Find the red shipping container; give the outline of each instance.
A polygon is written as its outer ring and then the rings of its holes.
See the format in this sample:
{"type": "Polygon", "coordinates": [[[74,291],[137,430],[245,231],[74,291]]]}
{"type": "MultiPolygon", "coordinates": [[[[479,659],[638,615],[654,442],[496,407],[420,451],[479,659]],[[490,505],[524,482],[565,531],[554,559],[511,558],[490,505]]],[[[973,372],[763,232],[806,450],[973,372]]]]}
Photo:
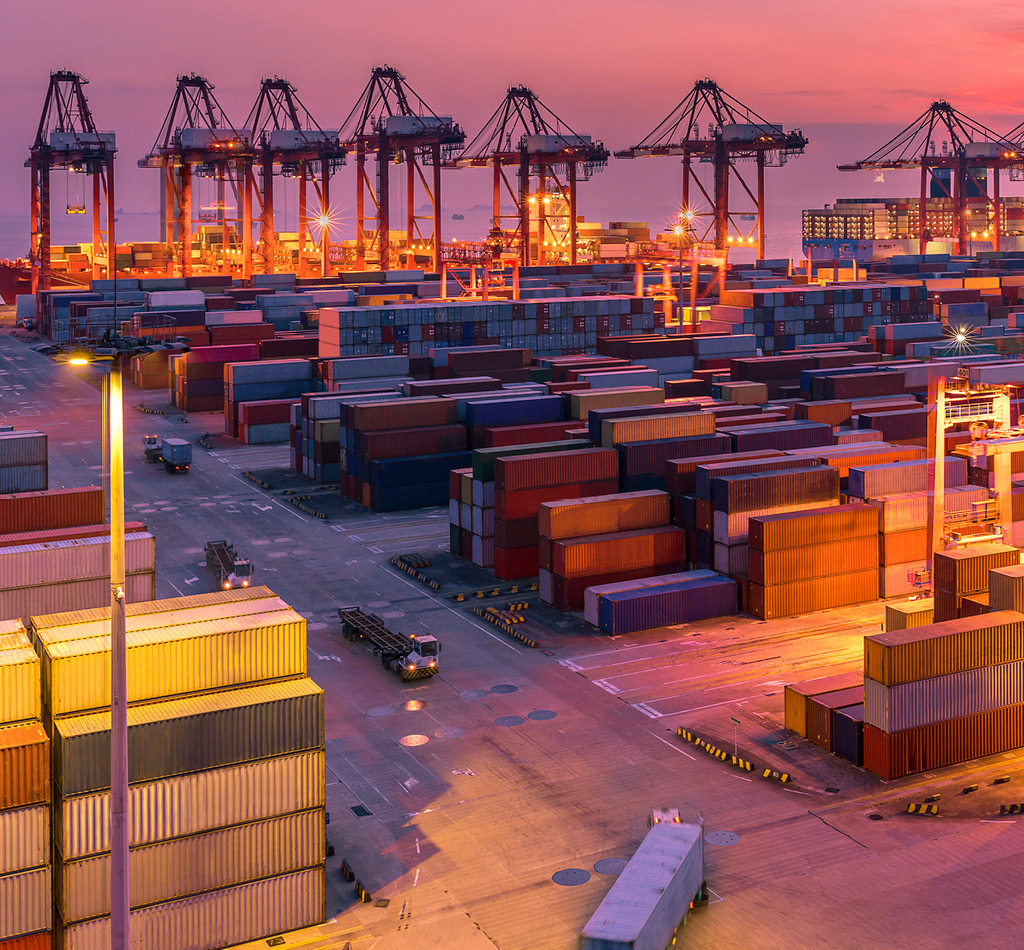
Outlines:
{"type": "Polygon", "coordinates": [[[431,455],[462,450],[466,448],[466,430],[461,424],[391,429],[381,431],[356,431],[355,452],[373,459],[379,459],[421,455],[431,455]]]}
{"type": "Polygon", "coordinates": [[[494,551],[494,573],[499,579],[510,580],[536,576],[538,572],[538,551],[536,545],[515,549],[498,548],[496,544],[494,551]]]}
{"type": "Polygon", "coordinates": [[[260,345],[260,359],[266,360],[311,357],[317,357],[319,345],[318,335],[311,336],[297,336],[265,339],[260,345]]]}
{"type": "Polygon", "coordinates": [[[0,534],[73,527],[98,524],[104,521],[104,494],[100,487],[85,487],[0,495],[0,534]]]}
{"type": "Polygon", "coordinates": [[[625,565],[639,566],[670,563],[681,564],[685,559],[685,532],[674,525],[557,541],[552,546],[552,570],[556,574],[568,577],[613,571],[625,565]]]}
{"type": "Polygon", "coordinates": [[[357,404],[349,408],[352,429],[368,432],[426,426],[441,426],[455,424],[457,420],[457,408],[455,400],[429,396],[417,398],[403,398],[381,402],[357,404]]]}
{"type": "MultiPolygon", "coordinates": [[[[91,525],[16,533],[0,535],[0,547],[18,546],[95,537],[110,536],[110,524],[91,525]]],[[[145,523],[132,521],[125,524],[125,534],[147,531],[145,523]]]]}
{"type": "Polygon", "coordinates": [[[627,568],[595,574],[589,574],[576,577],[566,577],[556,574],[552,576],[552,604],[562,610],[582,610],[584,606],[584,597],[586,589],[593,586],[656,576],[661,574],[674,573],[680,570],[679,561],[672,560],[663,564],[653,564],[648,566],[627,568]]]}
{"type": "Polygon", "coordinates": [[[221,363],[255,361],[259,360],[259,346],[255,343],[245,343],[243,344],[192,347],[186,356],[186,362],[191,363],[219,362],[221,363]]]}
{"type": "MultiPolygon", "coordinates": [[[[499,458],[495,462],[495,489],[506,491],[590,482],[599,480],[618,479],[618,454],[615,450],[594,448],[560,452],[499,458]]],[[[546,500],[556,500],[549,496],[546,500]]]]}
{"type": "Polygon", "coordinates": [[[247,426],[290,422],[292,407],[300,402],[297,398],[285,399],[261,400],[247,402],[238,402],[237,407],[237,426],[247,426]]]}
{"type": "Polygon", "coordinates": [[[0,941],[0,950],[51,950],[52,940],[52,933],[47,931],[8,939],[0,941]]]}
{"type": "Polygon", "coordinates": [[[274,326],[269,323],[256,322],[251,324],[230,324],[210,326],[208,330],[212,344],[217,345],[225,345],[256,342],[273,338],[274,334],[274,326]]]}
{"type": "Polygon", "coordinates": [[[512,492],[506,492],[499,489],[495,489],[495,518],[503,520],[511,520],[530,517],[537,519],[540,503],[615,493],[618,486],[617,479],[612,478],[578,484],[549,486],[512,492]]]}
{"type": "Polygon", "coordinates": [[[486,428],[481,430],[483,447],[499,447],[559,440],[563,438],[565,431],[575,425],[576,421],[561,421],[526,425],[486,428]]]}

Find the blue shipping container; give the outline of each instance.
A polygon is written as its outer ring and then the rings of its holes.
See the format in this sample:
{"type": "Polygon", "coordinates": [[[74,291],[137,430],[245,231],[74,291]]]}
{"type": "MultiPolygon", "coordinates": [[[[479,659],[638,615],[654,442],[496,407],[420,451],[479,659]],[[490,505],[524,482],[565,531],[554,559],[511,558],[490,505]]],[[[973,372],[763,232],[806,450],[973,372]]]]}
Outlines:
{"type": "Polygon", "coordinates": [[[598,625],[603,632],[614,635],[735,614],[737,610],[737,586],[735,580],[725,577],[697,579],[664,586],[643,588],[602,595],[598,602],[598,625]]]}
{"type": "Polygon", "coordinates": [[[545,396],[530,396],[518,399],[509,399],[479,401],[466,403],[466,424],[468,428],[510,426],[559,421],[563,420],[563,401],[561,395],[549,395],[545,396]]]}
{"type": "Polygon", "coordinates": [[[370,481],[374,487],[382,489],[433,483],[443,481],[445,486],[445,497],[441,503],[447,504],[448,479],[450,470],[469,467],[472,463],[472,456],[470,452],[452,452],[436,455],[404,457],[372,461],[370,468],[370,481]]]}

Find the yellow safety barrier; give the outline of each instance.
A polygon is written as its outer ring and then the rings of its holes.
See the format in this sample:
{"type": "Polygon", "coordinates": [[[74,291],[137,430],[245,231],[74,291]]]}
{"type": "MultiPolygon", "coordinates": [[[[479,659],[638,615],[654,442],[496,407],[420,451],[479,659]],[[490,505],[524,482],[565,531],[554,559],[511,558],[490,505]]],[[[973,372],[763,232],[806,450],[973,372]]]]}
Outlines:
{"type": "Polygon", "coordinates": [[[370,903],[372,900],[372,896],[358,880],[356,880],[355,885],[356,893],[361,903],[370,903]]]}
{"type": "Polygon", "coordinates": [[[907,806],[907,813],[912,814],[935,815],[939,814],[939,806],[935,804],[916,803],[912,803],[907,806]]]}
{"type": "Polygon", "coordinates": [[[1019,814],[1024,813],[1024,803],[1013,803],[1009,804],[1001,804],[999,815],[1014,814],[1019,814]]]}
{"type": "Polygon", "coordinates": [[[765,768],[762,773],[762,778],[775,780],[784,784],[790,782],[791,778],[790,774],[776,770],[765,768]]]}
{"type": "Polygon", "coordinates": [[[346,859],[343,859],[340,868],[340,873],[343,879],[349,882],[355,881],[355,874],[349,866],[346,859]]]}
{"type": "Polygon", "coordinates": [[[491,608],[484,609],[477,607],[472,607],[473,614],[490,623],[510,636],[518,640],[531,648],[536,648],[540,645],[536,641],[522,633],[514,626],[503,619],[491,608]]]}

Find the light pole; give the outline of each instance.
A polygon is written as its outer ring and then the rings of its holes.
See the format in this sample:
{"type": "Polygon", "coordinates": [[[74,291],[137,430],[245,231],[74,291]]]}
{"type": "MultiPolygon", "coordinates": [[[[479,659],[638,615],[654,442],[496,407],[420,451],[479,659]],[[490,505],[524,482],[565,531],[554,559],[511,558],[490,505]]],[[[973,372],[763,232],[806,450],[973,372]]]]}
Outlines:
{"type": "Polygon", "coordinates": [[[330,220],[328,214],[322,214],[318,220],[322,230],[322,277],[329,277],[329,234],[330,220]]]}
{"type": "MultiPolygon", "coordinates": [[[[694,229],[692,223],[694,215],[692,210],[688,209],[680,214],[685,221],[686,225],[680,224],[675,226],[674,231],[679,244],[679,279],[676,298],[680,328],[682,326],[683,260],[683,238],[685,234],[691,234],[691,247],[694,229]]],[[[695,313],[691,312],[691,325],[695,323],[695,313]]],[[[691,284],[695,281],[695,275],[691,275],[691,284]]],[[[696,286],[691,286],[691,296],[696,286]]]]}
{"type": "MultiPolygon", "coordinates": [[[[111,891],[111,950],[127,950],[130,945],[130,901],[128,807],[129,790],[128,757],[127,672],[125,573],[124,460],[122,383],[120,355],[115,353],[110,365],[109,386],[110,517],[111,691],[111,795],[110,799],[111,891]]],[[[69,364],[82,365],[92,361],[84,357],[71,357],[69,364]]]]}

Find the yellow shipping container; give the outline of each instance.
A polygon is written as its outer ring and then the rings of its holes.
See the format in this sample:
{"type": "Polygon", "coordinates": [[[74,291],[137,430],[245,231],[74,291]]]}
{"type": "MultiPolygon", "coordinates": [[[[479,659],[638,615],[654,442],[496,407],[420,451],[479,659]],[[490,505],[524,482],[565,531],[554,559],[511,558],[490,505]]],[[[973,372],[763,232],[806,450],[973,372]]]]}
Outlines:
{"type": "Polygon", "coordinates": [[[663,415],[654,415],[606,419],[602,422],[601,439],[602,446],[610,448],[619,443],[684,437],[696,435],[712,434],[715,430],[715,417],[713,412],[694,412],[663,415]]]}
{"type": "Polygon", "coordinates": [[[22,646],[0,651],[0,725],[39,719],[41,714],[40,705],[40,659],[30,647],[22,646]]]}
{"type": "MultiPolygon", "coordinates": [[[[128,633],[128,703],[136,703],[306,675],[306,620],[292,610],[128,633]]],[[[43,708],[46,719],[110,706],[110,649],[109,636],[47,644],[43,646],[43,708]]]]}
{"type": "Polygon", "coordinates": [[[885,627],[886,632],[893,632],[931,624],[934,622],[934,600],[930,598],[922,598],[917,600],[893,604],[886,604],[885,627]]]}
{"type": "Polygon", "coordinates": [[[627,387],[629,388],[575,391],[569,393],[572,418],[586,420],[591,409],[621,408],[659,404],[665,402],[665,394],[663,389],[650,387],[627,387]]]}

